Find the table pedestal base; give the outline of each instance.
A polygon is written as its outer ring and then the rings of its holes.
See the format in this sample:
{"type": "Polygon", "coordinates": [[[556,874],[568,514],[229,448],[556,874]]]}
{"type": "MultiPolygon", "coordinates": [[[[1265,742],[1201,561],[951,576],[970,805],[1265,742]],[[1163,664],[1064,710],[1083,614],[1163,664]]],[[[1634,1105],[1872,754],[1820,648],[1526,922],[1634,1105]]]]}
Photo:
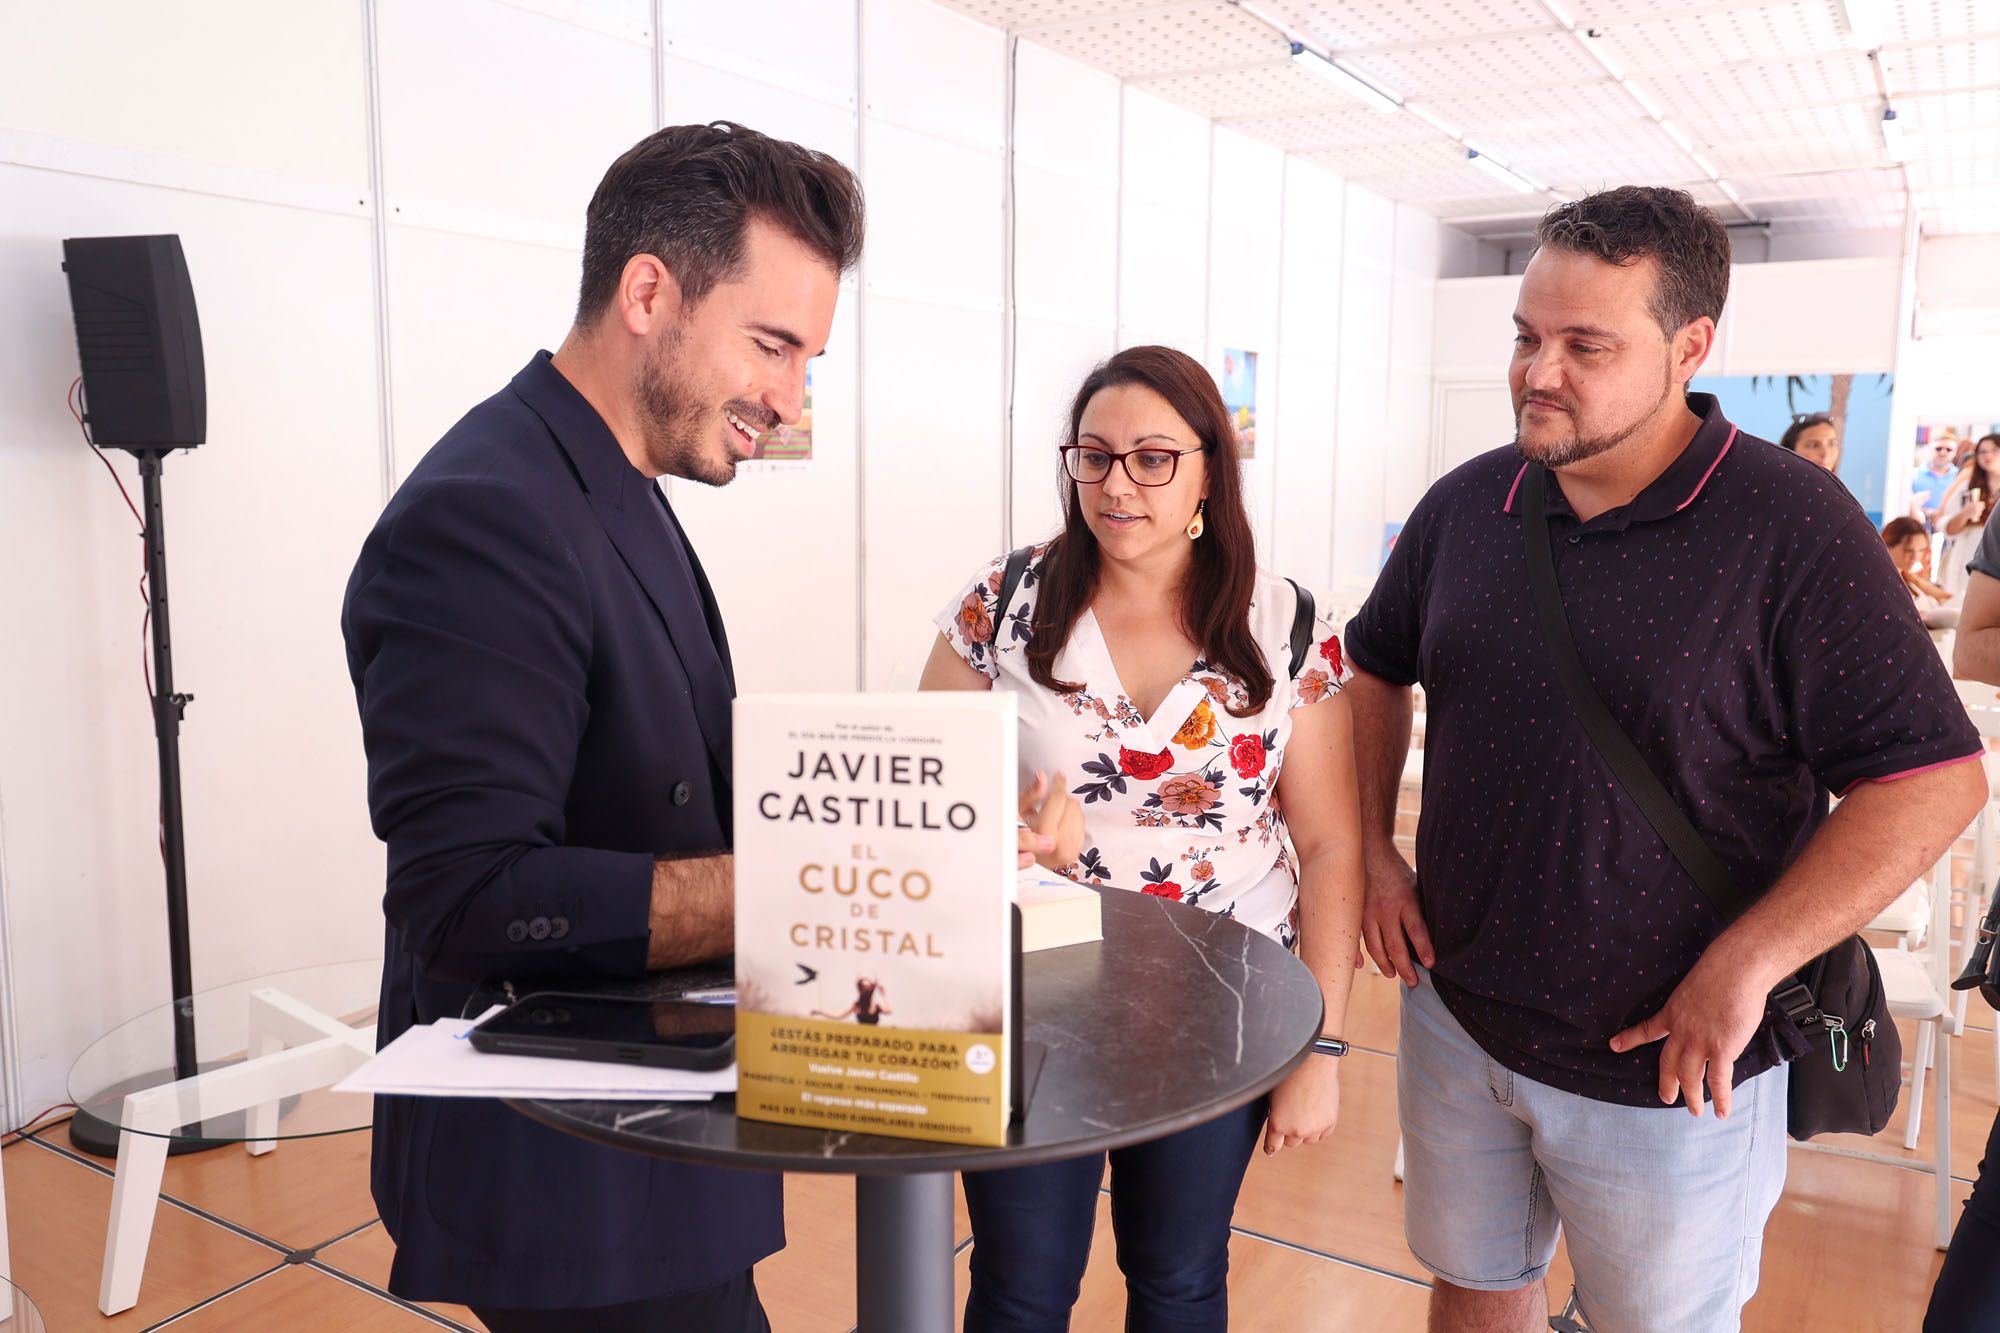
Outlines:
{"type": "Polygon", "coordinates": [[[953,1263],[954,1241],[952,1173],[935,1172],[891,1175],[860,1175],[856,1181],[857,1293],[858,1333],[939,1333],[955,1328],[953,1304],[953,1263]]]}

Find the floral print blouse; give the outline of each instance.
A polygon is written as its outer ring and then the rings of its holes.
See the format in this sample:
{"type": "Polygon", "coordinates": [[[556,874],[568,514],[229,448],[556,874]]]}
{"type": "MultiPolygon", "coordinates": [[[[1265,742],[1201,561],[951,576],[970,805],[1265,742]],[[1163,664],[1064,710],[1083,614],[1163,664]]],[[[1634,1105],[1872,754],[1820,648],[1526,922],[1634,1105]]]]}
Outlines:
{"type": "Polygon", "coordinates": [[[1323,618],[1316,625],[1315,644],[1295,678],[1287,677],[1297,598],[1287,581],[1260,571],[1250,610],[1252,633],[1264,649],[1275,686],[1263,710],[1240,718],[1227,710],[1247,703],[1247,691],[1235,677],[1198,659],[1148,720],[1125,694],[1093,611],[1084,610],[1055,666],[1056,679],[1082,684],[1078,692],[1051,692],[1030,679],[1025,649],[1045,548],[1035,550],[1002,625],[993,624],[1005,557],[996,559],[937,616],[937,626],[962,660],[1019,698],[1022,785],[1038,770],[1064,774],[1083,809],[1085,832],[1082,853],[1062,874],[1083,884],[1141,891],[1225,913],[1293,948],[1296,940],[1298,872],[1276,790],[1294,709],[1330,698],[1350,679],[1337,638],[1323,618]]]}

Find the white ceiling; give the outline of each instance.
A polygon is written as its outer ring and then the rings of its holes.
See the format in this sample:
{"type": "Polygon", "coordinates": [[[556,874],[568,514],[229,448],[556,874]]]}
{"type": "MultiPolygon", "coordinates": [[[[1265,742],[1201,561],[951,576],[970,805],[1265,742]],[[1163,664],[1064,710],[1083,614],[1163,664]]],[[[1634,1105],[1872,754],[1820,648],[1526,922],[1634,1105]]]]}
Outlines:
{"type": "Polygon", "coordinates": [[[1553,201],[1621,183],[1680,184],[1731,221],[1762,221],[1783,232],[1850,232],[1900,227],[1912,199],[1927,233],[2000,233],[2000,0],[1848,0],[1877,14],[1877,34],[1853,33],[1840,0],[1209,0],[941,0],[949,7],[1066,54],[1483,236],[1521,235],[1553,201]],[[1291,62],[1287,39],[1302,41],[1405,104],[1400,111],[1374,112],[1291,62]],[[1467,162],[1467,145],[1548,188],[1533,194],[1510,193],[1467,162]],[[1906,164],[1892,162],[1879,127],[1888,106],[1905,129],[1906,164]]]}

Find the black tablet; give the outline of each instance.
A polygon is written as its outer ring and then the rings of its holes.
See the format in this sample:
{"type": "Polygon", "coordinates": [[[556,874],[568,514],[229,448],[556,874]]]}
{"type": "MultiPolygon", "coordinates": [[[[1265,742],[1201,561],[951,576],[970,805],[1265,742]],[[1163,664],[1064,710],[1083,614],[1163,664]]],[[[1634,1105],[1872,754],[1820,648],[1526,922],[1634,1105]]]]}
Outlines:
{"type": "Polygon", "coordinates": [[[676,999],[657,999],[545,992],[527,995],[473,1029],[469,1039],[476,1050],[491,1053],[520,1054],[692,1070],[716,1070],[734,1061],[735,1006],[676,999]]]}

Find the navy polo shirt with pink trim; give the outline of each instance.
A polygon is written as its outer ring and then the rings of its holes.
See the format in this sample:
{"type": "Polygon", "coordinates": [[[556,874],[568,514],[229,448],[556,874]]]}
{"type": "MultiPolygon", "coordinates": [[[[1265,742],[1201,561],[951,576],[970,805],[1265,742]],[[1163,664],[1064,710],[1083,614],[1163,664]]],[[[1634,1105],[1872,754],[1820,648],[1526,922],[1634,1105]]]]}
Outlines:
{"type": "MultiPolygon", "coordinates": [[[[1436,952],[1435,989],[1454,1015],[1495,1061],[1529,1078],[1602,1101],[1657,1107],[1658,1044],[1614,1055],[1608,1037],[1657,1011],[1724,924],[1597,757],[1560,686],[1532,604],[1516,490],[1525,465],[1511,446],[1481,455],[1444,477],[1421,499],[1344,643],[1356,666],[1393,684],[1423,684],[1427,703],[1423,803],[1417,836],[1418,893],[1436,952]]],[[[1742,884],[1762,893],[1794,861],[1826,816],[1829,794],[1974,758],[1983,748],[1879,535],[1840,481],[1807,460],[1735,430],[1710,395],[1687,397],[1703,424],[1680,457],[1632,502],[1581,524],[1555,484],[1548,493],[1558,583],[1589,679],[1694,823],[1742,884]]],[[[1795,1028],[1768,1020],[1735,1068],[1737,1083],[1799,1053],[1795,1028]]]]}

